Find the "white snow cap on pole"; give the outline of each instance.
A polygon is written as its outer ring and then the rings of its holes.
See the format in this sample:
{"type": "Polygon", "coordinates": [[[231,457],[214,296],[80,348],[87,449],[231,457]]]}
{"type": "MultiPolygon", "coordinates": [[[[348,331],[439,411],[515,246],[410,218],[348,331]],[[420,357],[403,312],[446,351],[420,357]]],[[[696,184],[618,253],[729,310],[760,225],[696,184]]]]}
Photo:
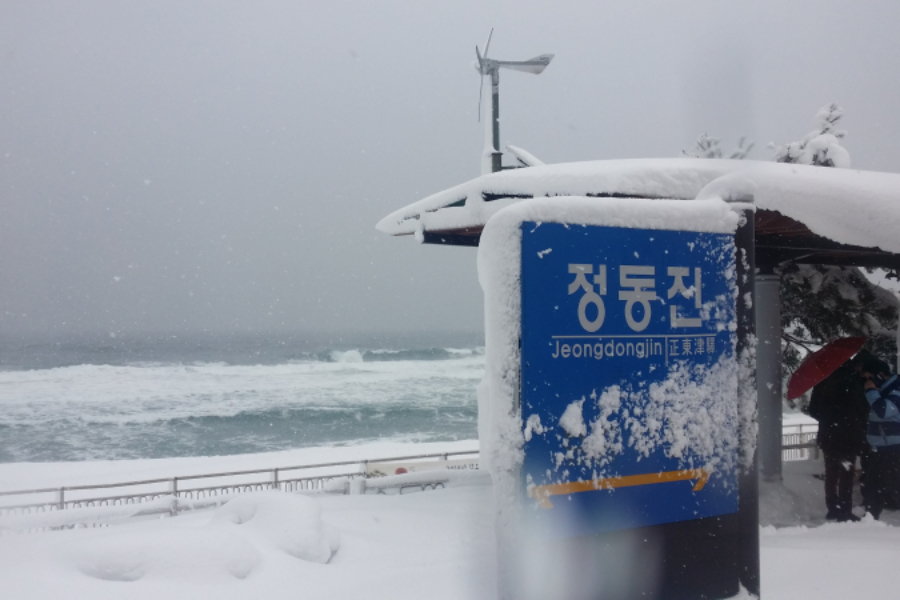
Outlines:
{"type": "Polygon", "coordinates": [[[537,158],[526,150],[510,144],[507,144],[505,149],[527,167],[544,165],[545,163],[537,158]]]}

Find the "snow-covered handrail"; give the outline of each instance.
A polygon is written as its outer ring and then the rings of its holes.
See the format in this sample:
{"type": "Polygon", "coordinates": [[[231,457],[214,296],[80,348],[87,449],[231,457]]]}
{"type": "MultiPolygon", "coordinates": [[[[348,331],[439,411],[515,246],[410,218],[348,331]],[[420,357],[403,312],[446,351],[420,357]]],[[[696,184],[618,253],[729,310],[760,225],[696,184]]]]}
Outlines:
{"type": "Polygon", "coordinates": [[[478,455],[478,450],[381,457],[359,460],[354,460],[235,471],[220,472],[109,483],[4,491],[0,491],[0,499],[36,495],[52,495],[54,500],[11,505],[0,505],[0,516],[90,507],[137,504],[169,496],[174,498],[194,500],[227,494],[268,489],[279,489],[285,491],[323,491],[329,481],[339,478],[364,476],[366,464],[376,462],[412,461],[427,459],[446,459],[451,456],[478,455]],[[214,486],[184,488],[184,482],[214,478],[240,478],[254,475],[268,475],[264,480],[242,481],[227,481],[214,486]],[[78,492],[152,486],[165,484],[167,489],[149,489],[139,490],[134,493],[86,497],[78,492]],[[302,470],[321,470],[329,471],[298,477],[283,477],[286,472],[302,470]]]}
{"type": "MultiPolygon", "coordinates": [[[[153,515],[176,515],[182,512],[221,504],[237,494],[275,489],[294,493],[323,493],[334,487],[343,490],[347,484],[336,487],[328,482],[366,477],[366,466],[371,463],[384,463],[433,459],[446,460],[453,456],[478,456],[479,450],[469,450],[438,453],[377,457],[367,459],[298,465],[260,469],[229,471],[108,483],[0,491],[0,501],[28,496],[50,495],[52,499],[31,503],[0,505],[0,533],[7,528],[3,526],[4,518],[21,519],[35,516],[42,524],[50,515],[59,515],[51,518],[57,525],[37,525],[26,529],[36,531],[77,526],[106,526],[110,520],[153,515]],[[202,487],[184,487],[185,482],[225,477],[229,480],[202,487]],[[123,490],[134,487],[133,493],[84,495],[95,490],[123,490]],[[306,471],[302,477],[284,477],[285,472],[306,471]],[[259,475],[267,475],[263,478],[235,480],[259,475]]],[[[815,425],[804,425],[799,432],[786,430],[798,427],[787,425],[783,434],[783,460],[805,460],[815,456],[815,425]]]]}

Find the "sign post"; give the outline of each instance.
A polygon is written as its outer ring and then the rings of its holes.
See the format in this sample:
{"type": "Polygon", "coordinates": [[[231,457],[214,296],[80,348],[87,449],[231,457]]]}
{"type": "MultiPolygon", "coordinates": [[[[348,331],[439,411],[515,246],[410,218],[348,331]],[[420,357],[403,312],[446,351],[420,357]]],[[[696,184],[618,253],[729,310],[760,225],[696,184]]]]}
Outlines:
{"type": "Polygon", "coordinates": [[[758,584],[758,570],[748,578],[741,532],[748,524],[740,512],[757,509],[741,499],[743,437],[739,393],[739,314],[752,314],[750,295],[740,307],[740,276],[748,265],[739,263],[734,234],[521,221],[521,416],[524,444],[519,482],[521,539],[528,549],[519,560],[517,597],[527,597],[534,584],[558,598],[661,598],[672,599],[727,598],[737,594],[744,579],[758,584]]]}

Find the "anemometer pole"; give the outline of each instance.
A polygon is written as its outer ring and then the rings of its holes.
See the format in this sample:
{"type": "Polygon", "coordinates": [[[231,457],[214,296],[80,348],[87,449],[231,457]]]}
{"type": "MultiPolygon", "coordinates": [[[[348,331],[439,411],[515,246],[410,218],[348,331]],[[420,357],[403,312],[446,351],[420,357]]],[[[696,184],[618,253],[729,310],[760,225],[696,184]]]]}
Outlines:
{"type": "Polygon", "coordinates": [[[499,67],[488,70],[483,76],[490,77],[491,94],[490,117],[485,120],[484,148],[482,154],[482,174],[502,171],[502,154],[499,150],[500,145],[499,126],[499,67]]]}
{"type": "Polygon", "coordinates": [[[499,123],[499,69],[494,69],[491,73],[492,99],[492,114],[491,118],[492,128],[492,135],[491,168],[492,172],[499,172],[502,168],[501,162],[502,154],[499,150],[500,146],[499,123]]]}
{"type": "MultiPolygon", "coordinates": [[[[486,120],[485,137],[485,145],[482,157],[482,175],[502,170],[500,146],[499,125],[499,68],[506,68],[539,75],[549,64],[554,54],[544,54],[526,61],[500,61],[488,58],[489,46],[493,31],[492,29],[485,46],[484,56],[476,45],[476,53],[478,61],[475,66],[482,77],[490,77],[491,91],[491,117],[486,120]]],[[[479,120],[481,116],[481,107],[482,99],[480,90],[479,101],[479,120]]],[[[482,78],[482,88],[484,82],[482,78]]]]}

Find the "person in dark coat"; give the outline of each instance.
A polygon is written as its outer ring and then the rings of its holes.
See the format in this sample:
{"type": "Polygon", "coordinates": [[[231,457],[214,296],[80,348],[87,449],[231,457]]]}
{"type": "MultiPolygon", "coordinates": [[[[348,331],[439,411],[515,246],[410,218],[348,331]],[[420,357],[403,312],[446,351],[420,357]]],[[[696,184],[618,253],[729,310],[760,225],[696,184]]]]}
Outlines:
{"type": "Polygon", "coordinates": [[[863,382],[852,364],[845,363],[827,378],[814,387],[808,410],[810,415],[819,422],[817,443],[823,452],[825,468],[825,495],[827,510],[826,520],[855,521],[860,519],[852,514],[852,495],[857,458],[865,450],[869,408],[864,392],[863,382]]]}

